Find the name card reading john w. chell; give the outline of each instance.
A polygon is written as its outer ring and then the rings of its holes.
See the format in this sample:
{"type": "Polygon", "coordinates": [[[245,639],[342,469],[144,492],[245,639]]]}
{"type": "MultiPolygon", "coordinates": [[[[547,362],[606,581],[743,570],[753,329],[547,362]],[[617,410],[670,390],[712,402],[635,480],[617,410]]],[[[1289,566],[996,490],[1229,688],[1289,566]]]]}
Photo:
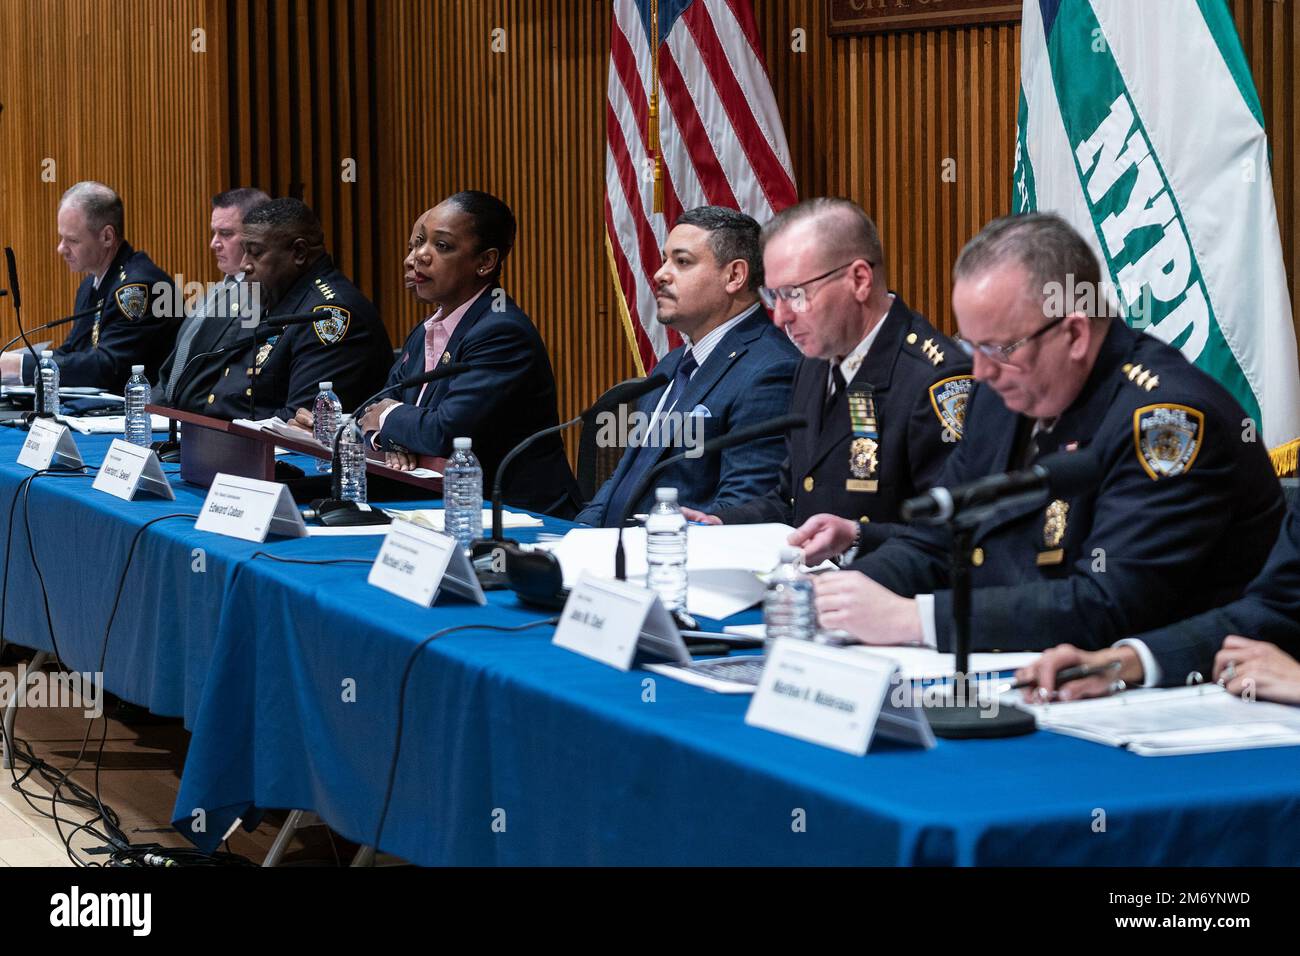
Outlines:
{"type": "Polygon", "coordinates": [[[260,543],[271,533],[289,537],[305,537],[307,533],[304,521],[286,486],[273,482],[218,473],[214,478],[195,526],[196,530],[206,531],[260,543]]]}
{"type": "Polygon", "coordinates": [[[866,753],[874,733],[929,749],[935,745],[933,733],[921,709],[909,705],[910,693],[901,701],[891,700],[891,691],[900,681],[898,663],[888,658],[810,642],[781,638],[768,651],[763,673],[744,720],[747,724],[862,757],[866,753]]]}
{"type": "Polygon", "coordinates": [[[826,0],[828,13],[828,32],[831,36],[919,30],[961,26],[980,26],[1020,21],[1022,14],[1022,0],[826,0]]]}
{"type": "Polygon", "coordinates": [[[411,521],[398,519],[391,523],[368,577],[368,583],[424,607],[430,607],[434,602],[440,587],[483,606],[487,601],[471,564],[453,536],[421,526],[411,521]]]}
{"type": "Polygon", "coordinates": [[[174,492],[164,474],[156,454],[149,448],[136,445],[123,439],[114,439],[91,487],[130,502],[139,491],[145,491],[170,500],[175,500],[174,492]]]}
{"type": "Polygon", "coordinates": [[[75,469],[82,466],[83,460],[67,426],[47,418],[33,418],[29,432],[20,450],[17,460],[18,464],[38,471],[53,468],[75,469]]]}
{"type": "Polygon", "coordinates": [[[573,588],[562,612],[552,643],[624,671],[628,671],[639,658],[689,663],[690,657],[678,628],[653,591],[625,582],[595,578],[584,571],[573,588]]]}

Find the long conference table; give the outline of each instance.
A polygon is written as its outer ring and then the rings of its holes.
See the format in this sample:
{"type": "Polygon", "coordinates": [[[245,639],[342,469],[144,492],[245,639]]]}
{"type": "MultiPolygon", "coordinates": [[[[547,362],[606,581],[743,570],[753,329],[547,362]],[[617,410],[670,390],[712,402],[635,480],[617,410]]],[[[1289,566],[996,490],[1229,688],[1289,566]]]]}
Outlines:
{"type": "MultiPolygon", "coordinates": [[[[1300,761],[1294,748],[1151,759],[1051,733],[993,741],[941,741],[929,752],[877,740],[862,759],[744,725],[748,696],[722,695],[636,670],[621,672],[551,645],[553,627],[545,625],[512,634],[470,628],[431,642],[416,659],[407,690],[399,768],[378,848],[420,864],[1276,865],[1300,863],[1300,761]]],[[[20,490],[31,471],[15,463],[24,433],[0,428],[0,520],[5,521],[3,636],[19,645],[58,653],[68,669],[103,672],[106,689],[157,714],[180,717],[192,735],[172,822],[201,848],[214,849],[235,820],[254,821],[260,808],[308,809],[353,842],[373,844],[393,753],[401,672],[417,643],[439,629],[461,624],[510,626],[545,620],[547,613],[524,607],[508,592],[491,592],[486,608],[444,595],[426,609],[366,584],[380,537],[273,538],[260,545],[193,529],[206,490],[171,478],[177,499],[123,501],[92,489],[92,475],[41,475],[20,490]],[[132,540],[140,534],[110,630],[113,601],[132,540]],[[287,564],[273,558],[347,563],[287,564]]],[[[76,436],[84,461],[97,466],[111,439],[76,436]]],[[[544,531],[562,531],[567,524],[547,519],[544,531]]]]}

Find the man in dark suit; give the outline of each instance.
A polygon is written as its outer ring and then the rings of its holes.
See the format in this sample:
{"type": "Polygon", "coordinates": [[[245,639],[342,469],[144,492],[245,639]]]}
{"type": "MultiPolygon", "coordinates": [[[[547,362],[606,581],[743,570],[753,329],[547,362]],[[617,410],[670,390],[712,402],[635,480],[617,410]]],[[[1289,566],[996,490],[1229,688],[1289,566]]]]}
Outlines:
{"type": "Polygon", "coordinates": [[[806,561],[813,563],[849,552],[868,553],[897,532],[901,502],[930,487],[961,434],[972,381],[969,360],[958,347],[887,288],[885,260],[876,225],[861,208],[846,199],[818,198],[788,208],[763,227],[762,242],[766,284],[760,292],[777,328],[784,330],[805,355],[795,374],[790,411],[806,415],[810,426],[787,435],[778,484],[764,495],[706,514],[688,510],[688,517],[710,523],[782,522],[801,526],[790,542],[804,548],[806,561]]]}
{"type": "Polygon", "coordinates": [[[241,334],[248,334],[241,324],[241,306],[247,306],[249,286],[243,284],[244,276],[241,270],[243,217],[256,206],[271,200],[261,189],[237,188],[217,194],[212,200],[210,248],[223,278],[182,322],[176,340],[176,346],[161,367],[152,398],[155,403],[200,413],[206,413],[207,398],[219,372],[214,363],[204,367],[205,376],[197,376],[191,362],[197,367],[207,354],[235,343],[241,334]]]}
{"type": "Polygon", "coordinates": [[[391,361],[391,343],[373,305],[334,265],[324,248],[323,232],[313,211],[299,200],[284,198],[257,205],[243,218],[242,235],[244,281],[259,283],[260,320],[241,337],[247,343],[239,349],[190,361],[196,379],[212,378],[214,384],[199,405],[204,413],[220,418],[292,418],[296,409],[313,403],[321,381],[330,381],[345,409],[357,405],[380,387],[391,361]],[[320,319],[276,328],[274,318],[318,312],[320,319]]]}
{"type": "MultiPolygon", "coordinates": [[[[514,243],[516,225],[510,207],[492,195],[473,190],[457,193],[424,214],[414,226],[405,265],[407,284],[421,301],[435,308],[432,317],[412,330],[388,376],[389,385],[446,364],[465,363],[471,368],[461,375],[403,391],[397,398],[378,401],[367,410],[360,423],[374,446],[385,451],[387,463],[405,470],[416,466],[419,456],[447,458],[456,437],[469,437],[484,472],[485,493],[489,493],[502,459],[515,445],[533,433],[558,424],[557,391],[547,350],[533,322],[499,285],[502,266],[514,243]]],[[[570,517],[580,503],[577,486],[558,435],[540,441],[513,462],[503,484],[503,499],[510,504],[549,514],[570,517]]],[[[306,424],[311,416],[299,413],[299,424],[306,424]]]]}
{"type": "MultiPolygon", "coordinates": [[[[719,207],[700,207],[683,213],[665,240],[663,264],[655,275],[658,322],[680,333],[687,343],[665,355],[656,368],[671,378],[668,386],[645,397],[636,410],[647,427],[629,432],[628,446],[614,473],[576,520],[598,526],[616,526],[622,514],[648,511],[653,501],[653,487],[635,501],[630,499],[643,476],[664,457],[691,450],[712,437],[786,413],[789,407],[791,381],[797,361],[797,351],[764,313],[756,293],[763,279],[758,222],[738,211],[719,207]]],[[[783,438],[775,436],[706,456],[689,457],[661,473],[656,485],[677,488],[679,504],[708,513],[746,501],[775,487],[783,451],[783,438]]]]}
{"type": "Polygon", "coordinates": [[[1291,509],[1264,568],[1240,599],[1177,623],[1119,641],[1114,647],[1090,652],[1066,643],[1049,650],[1017,676],[1034,682],[1050,698],[1056,693],[1055,674],[1067,667],[1118,663],[1118,670],[1065,684],[1059,689],[1059,700],[1100,696],[1127,686],[1179,686],[1199,678],[1220,680],[1234,693],[1252,692],[1263,698],[1300,704],[1300,667],[1293,658],[1300,655],[1300,512],[1291,509]],[[1291,684],[1289,693],[1281,685],[1291,684]]]}
{"type": "MultiPolygon", "coordinates": [[[[1037,650],[1065,640],[1088,648],[1105,647],[1130,634],[1164,625],[1234,599],[1263,565],[1284,514],[1281,490],[1265,448],[1243,435],[1244,411],[1228,392],[1167,344],[1080,303],[1098,301],[1099,267],[1090,247],[1056,215],[1028,215],[994,221],[967,245],[956,263],[953,304],[965,346],[973,351],[977,385],[971,397],[964,439],[949,458],[937,483],[948,487],[1025,466],[1044,454],[1088,448],[1104,469],[1098,484],[1065,501],[1004,507],[977,527],[973,557],[972,649],[1037,650]],[[1059,289],[1072,289],[1081,297],[1061,308],[1059,289]]],[[[844,571],[818,577],[816,602],[821,626],[845,631],[864,643],[920,643],[951,651],[952,593],[949,589],[949,543],[946,529],[911,529],[844,571]]]]}
{"type": "MultiPolygon", "coordinates": [[[[63,195],[58,210],[59,251],[71,271],[87,273],[76,294],[74,311],[91,313],[76,320],[65,342],[52,355],[59,368],[61,386],[88,386],[118,392],[125,387],[133,365],[142,364],[151,379],[172,348],[177,329],[176,294],[170,279],[143,251],[135,251],[124,238],[124,211],[121,199],[109,186],[88,180],[72,186],[63,195]]],[[[13,351],[0,358],[0,374],[5,384],[33,384],[37,359],[29,351],[13,351]]]]}

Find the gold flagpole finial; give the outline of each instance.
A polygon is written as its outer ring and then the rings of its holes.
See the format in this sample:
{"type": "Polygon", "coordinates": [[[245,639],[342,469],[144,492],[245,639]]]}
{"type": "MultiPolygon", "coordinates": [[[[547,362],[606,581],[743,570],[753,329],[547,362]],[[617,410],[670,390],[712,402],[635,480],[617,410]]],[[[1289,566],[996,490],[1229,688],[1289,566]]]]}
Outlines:
{"type": "Polygon", "coordinates": [[[663,173],[659,131],[658,89],[659,28],[658,13],[658,0],[651,0],[650,31],[652,50],[652,66],[649,87],[650,92],[648,118],[647,145],[654,160],[653,181],[653,212],[662,214],[664,207],[663,173]]]}

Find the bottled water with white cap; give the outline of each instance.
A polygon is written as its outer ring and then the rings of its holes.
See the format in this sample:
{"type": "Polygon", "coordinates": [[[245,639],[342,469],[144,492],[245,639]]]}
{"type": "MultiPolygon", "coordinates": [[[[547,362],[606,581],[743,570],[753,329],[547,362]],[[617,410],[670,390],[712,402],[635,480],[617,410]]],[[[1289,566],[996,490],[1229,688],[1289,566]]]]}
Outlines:
{"type": "Polygon", "coordinates": [[[688,581],[686,566],[687,558],[687,522],[678,505],[676,488],[665,487],[655,489],[656,502],[645,520],[647,575],[647,586],[658,594],[661,604],[671,612],[685,609],[688,581]]]}
{"type": "Polygon", "coordinates": [[[152,432],[151,415],[144,409],[150,398],[151,388],[145,375],[143,365],[133,365],[131,376],[124,391],[125,407],[125,438],[128,442],[148,448],[152,442],[152,432]]]}
{"type": "Polygon", "coordinates": [[[340,479],[341,499],[360,503],[367,503],[366,455],[363,436],[355,422],[350,422],[343,430],[339,443],[340,479]]]}
{"type": "Polygon", "coordinates": [[[59,369],[53,358],[53,350],[46,349],[41,352],[38,373],[41,387],[38,394],[35,409],[38,414],[53,416],[61,414],[59,389],[60,375],[59,369]]]}
{"type": "Polygon", "coordinates": [[[788,547],[780,551],[780,564],[768,579],[763,608],[767,645],[781,637],[812,641],[815,637],[817,624],[812,579],[801,570],[802,553],[798,548],[788,547]]]}
{"type": "MultiPolygon", "coordinates": [[[[313,407],[313,432],[316,440],[332,450],[335,436],[342,416],[342,408],[340,400],[332,390],[332,382],[327,381],[319,383],[319,391],[313,407]]],[[[317,472],[327,474],[332,471],[331,458],[317,459],[317,472]]]]}
{"type": "Polygon", "coordinates": [[[462,549],[468,554],[473,541],[482,538],[483,470],[473,451],[470,437],[456,437],[453,444],[454,451],[446,466],[444,480],[445,531],[455,537],[462,549]]]}

